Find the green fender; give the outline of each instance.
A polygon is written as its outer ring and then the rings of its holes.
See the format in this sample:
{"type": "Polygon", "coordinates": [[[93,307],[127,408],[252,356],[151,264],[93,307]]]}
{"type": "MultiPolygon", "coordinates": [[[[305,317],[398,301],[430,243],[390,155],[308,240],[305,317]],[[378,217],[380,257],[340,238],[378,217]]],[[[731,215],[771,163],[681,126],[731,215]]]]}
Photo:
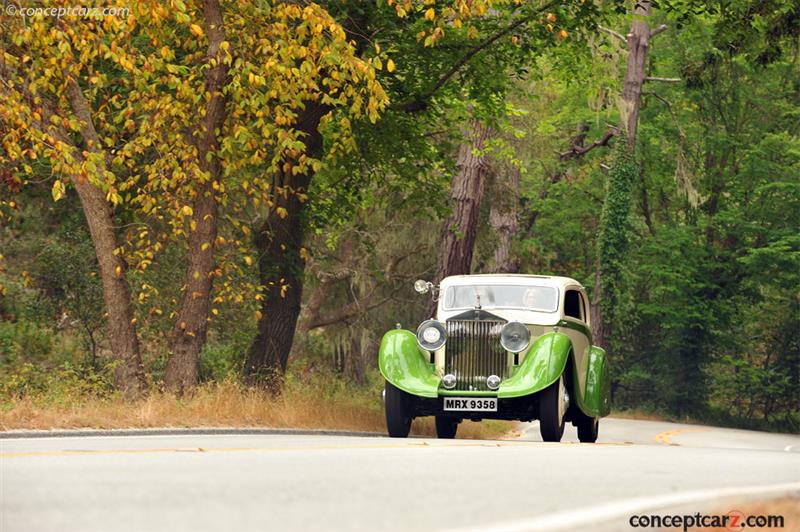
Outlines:
{"type": "Polygon", "coordinates": [[[585,396],[579,401],[579,405],[584,412],[593,417],[600,417],[607,416],[610,412],[609,387],[609,376],[607,359],[605,351],[601,348],[596,346],[591,346],[589,356],[585,396]]]}
{"type": "Polygon", "coordinates": [[[499,398],[510,398],[528,395],[543,390],[558,379],[565,369],[572,347],[569,337],[562,333],[550,332],[540,336],[533,342],[522,363],[517,369],[513,376],[502,382],[497,394],[499,398]]]}
{"type": "Polygon", "coordinates": [[[384,378],[399,389],[418,396],[433,398],[437,398],[440,380],[433,367],[419,350],[415,334],[411,331],[400,329],[388,331],[383,337],[379,353],[379,369],[384,378]]]}

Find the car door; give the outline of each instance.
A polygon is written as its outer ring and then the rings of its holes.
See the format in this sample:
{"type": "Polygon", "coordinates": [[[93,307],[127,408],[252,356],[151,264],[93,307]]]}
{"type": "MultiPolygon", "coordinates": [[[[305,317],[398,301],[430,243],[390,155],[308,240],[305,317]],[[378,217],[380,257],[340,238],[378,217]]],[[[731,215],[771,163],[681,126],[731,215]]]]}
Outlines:
{"type": "Polygon", "coordinates": [[[588,368],[589,354],[591,346],[591,334],[588,321],[588,308],[585,295],[580,286],[568,286],[565,290],[560,323],[561,332],[568,336],[572,344],[576,370],[575,383],[579,388],[580,399],[584,398],[588,368]]]}

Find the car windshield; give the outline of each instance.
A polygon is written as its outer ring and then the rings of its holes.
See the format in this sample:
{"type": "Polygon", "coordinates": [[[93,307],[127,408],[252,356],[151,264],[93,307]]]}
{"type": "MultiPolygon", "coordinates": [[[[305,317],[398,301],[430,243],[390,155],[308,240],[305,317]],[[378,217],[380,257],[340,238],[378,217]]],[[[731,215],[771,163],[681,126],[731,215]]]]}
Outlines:
{"type": "Polygon", "coordinates": [[[520,308],[548,312],[555,312],[558,307],[558,292],[556,288],[547,286],[513,285],[460,285],[447,287],[444,299],[444,309],[474,308],[479,305],[483,308],[520,308]]]}

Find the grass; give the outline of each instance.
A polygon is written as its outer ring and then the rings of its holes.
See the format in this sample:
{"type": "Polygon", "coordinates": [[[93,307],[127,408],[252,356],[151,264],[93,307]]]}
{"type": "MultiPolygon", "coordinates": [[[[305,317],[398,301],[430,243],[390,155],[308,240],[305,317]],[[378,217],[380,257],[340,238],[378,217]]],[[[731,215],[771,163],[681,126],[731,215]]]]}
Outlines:
{"type": "MultiPolygon", "coordinates": [[[[385,433],[385,421],[379,392],[373,386],[364,388],[344,384],[325,377],[316,377],[308,381],[288,380],[282,394],[274,397],[262,391],[243,387],[233,380],[201,385],[190,396],[177,397],[172,394],[154,391],[145,398],[131,402],[114,395],[100,397],[83,394],[55,399],[46,395],[32,395],[7,399],[0,409],[0,430],[27,429],[75,429],[86,428],[107,429],[173,427],[251,427],[333,429],[385,433]]],[[[509,422],[488,420],[481,423],[465,422],[459,426],[458,437],[466,439],[495,439],[509,432],[514,426],[509,422]]],[[[414,420],[412,434],[426,436],[436,435],[432,417],[414,420]]]]}

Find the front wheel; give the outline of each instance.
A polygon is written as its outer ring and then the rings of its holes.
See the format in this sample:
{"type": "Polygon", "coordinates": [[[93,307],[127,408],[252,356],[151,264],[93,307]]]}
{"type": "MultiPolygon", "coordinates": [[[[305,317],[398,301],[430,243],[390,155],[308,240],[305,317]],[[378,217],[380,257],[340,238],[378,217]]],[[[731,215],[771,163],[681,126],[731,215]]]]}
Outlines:
{"type": "Polygon", "coordinates": [[[458,419],[445,416],[436,416],[435,421],[437,437],[441,439],[454,439],[458,428],[458,419]]]}
{"type": "Polygon", "coordinates": [[[410,429],[412,418],[410,410],[408,394],[386,381],[385,386],[385,411],[388,435],[394,438],[404,438],[408,436],[410,429]]]}
{"type": "Polygon", "coordinates": [[[559,442],[563,435],[565,422],[564,421],[569,402],[563,373],[557,381],[541,392],[539,403],[539,417],[540,431],[543,441],[548,442],[559,442]]]}
{"type": "Polygon", "coordinates": [[[598,437],[599,429],[599,418],[584,416],[583,415],[577,425],[577,429],[579,441],[585,443],[595,443],[598,437]]]}

